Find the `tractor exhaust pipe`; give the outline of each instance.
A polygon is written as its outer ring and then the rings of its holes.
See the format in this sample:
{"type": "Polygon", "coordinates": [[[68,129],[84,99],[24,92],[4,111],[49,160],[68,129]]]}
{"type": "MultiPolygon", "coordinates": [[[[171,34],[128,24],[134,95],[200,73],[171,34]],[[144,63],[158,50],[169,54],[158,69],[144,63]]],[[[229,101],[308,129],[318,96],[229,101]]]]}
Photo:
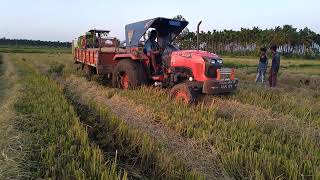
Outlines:
{"type": "Polygon", "coordinates": [[[200,26],[202,22],[203,21],[200,21],[197,26],[197,50],[199,50],[199,32],[200,26]]]}

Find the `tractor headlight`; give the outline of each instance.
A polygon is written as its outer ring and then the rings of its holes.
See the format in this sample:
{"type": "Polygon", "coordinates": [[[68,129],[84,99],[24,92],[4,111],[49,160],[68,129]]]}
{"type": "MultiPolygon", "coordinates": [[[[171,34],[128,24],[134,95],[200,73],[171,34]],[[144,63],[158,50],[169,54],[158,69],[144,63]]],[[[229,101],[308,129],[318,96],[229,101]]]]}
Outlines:
{"type": "Polygon", "coordinates": [[[222,65],[223,64],[223,60],[222,59],[218,59],[209,57],[203,57],[204,61],[211,64],[218,65],[222,65]]]}
{"type": "Polygon", "coordinates": [[[222,59],[217,59],[217,61],[219,64],[223,64],[223,63],[222,59]]]}

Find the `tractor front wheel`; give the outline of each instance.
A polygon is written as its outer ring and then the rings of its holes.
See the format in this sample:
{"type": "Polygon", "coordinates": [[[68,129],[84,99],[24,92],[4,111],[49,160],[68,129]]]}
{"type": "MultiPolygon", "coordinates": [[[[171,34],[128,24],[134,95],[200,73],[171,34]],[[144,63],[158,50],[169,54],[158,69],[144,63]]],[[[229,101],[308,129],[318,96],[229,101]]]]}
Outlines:
{"type": "Polygon", "coordinates": [[[192,86],[191,86],[186,83],[181,83],[183,84],[178,84],[173,87],[170,92],[170,97],[174,100],[178,102],[182,102],[186,104],[191,104],[196,103],[196,102],[198,98],[199,93],[192,88],[192,86]]]}

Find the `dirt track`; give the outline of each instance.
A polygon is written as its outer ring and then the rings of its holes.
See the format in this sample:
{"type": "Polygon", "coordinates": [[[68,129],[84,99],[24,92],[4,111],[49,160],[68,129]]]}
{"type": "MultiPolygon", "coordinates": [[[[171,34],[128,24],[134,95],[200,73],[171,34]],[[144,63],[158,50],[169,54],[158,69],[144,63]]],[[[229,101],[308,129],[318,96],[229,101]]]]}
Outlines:
{"type": "Polygon", "coordinates": [[[82,98],[89,98],[99,103],[103,104],[108,108],[116,115],[123,120],[130,126],[140,131],[149,135],[154,139],[165,147],[170,153],[183,162],[190,168],[206,175],[210,179],[226,179],[225,174],[218,164],[218,158],[217,154],[213,152],[215,150],[205,149],[199,146],[196,141],[182,137],[156,120],[152,118],[151,113],[147,109],[142,106],[138,106],[131,101],[122,97],[115,95],[108,97],[107,89],[94,82],[89,82],[82,78],[72,76],[61,83],[65,83],[65,84],[69,91],[78,95],[82,98]]]}
{"type": "Polygon", "coordinates": [[[28,136],[24,132],[17,130],[17,115],[15,111],[14,105],[18,99],[21,91],[21,87],[18,81],[19,79],[17,72],[12,63],[8,59],[7,55],[2,56],[0,53],[0,119],[0,179],[20,179],[26,178],[30,175],[23,169],[23,162],[25,154],[26,148],[24,144],[28,136]]]}

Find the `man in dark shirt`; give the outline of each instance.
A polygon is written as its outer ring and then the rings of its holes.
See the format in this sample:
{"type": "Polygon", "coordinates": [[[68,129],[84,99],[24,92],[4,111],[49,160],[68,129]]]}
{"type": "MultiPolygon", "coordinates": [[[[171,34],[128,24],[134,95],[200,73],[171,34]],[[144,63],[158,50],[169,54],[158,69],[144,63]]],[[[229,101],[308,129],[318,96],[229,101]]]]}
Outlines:
{"type": "Polygon", "coordinates": [[[263,84],[265,80],[265,75],[267,68],[268,63],[268,59],[266,53],[266,48],[261,48],[260,51],[261,51],[261,55],[260,56],[258,68],[255,82],[257,83],[261,82],[263,84]]]}
{"type": "Polygon", "coordinates": [[[272,57],[272,63],[270,71],[269,82],[270,87],[275,87],[277,82],[277,75],[279,70],[280,64],[280,53],[276,51],[277,49],[277,47],[275,46],[271,46],[270,51],[271,49],[272,57]]]}
{"type": "Polygon", "coordinates": [[[152,30],[150,34],[149,39],[146,41],[145,45],[144,50],[147,54],[147,56],[151,59],[151,63],[154,71],[154,74],[158,74],[159,71],[157,65],[157,59],[160,54],[160,50],[159,45],[156,40],[158,35],[157,31],[156,30],[152,30]]]}

